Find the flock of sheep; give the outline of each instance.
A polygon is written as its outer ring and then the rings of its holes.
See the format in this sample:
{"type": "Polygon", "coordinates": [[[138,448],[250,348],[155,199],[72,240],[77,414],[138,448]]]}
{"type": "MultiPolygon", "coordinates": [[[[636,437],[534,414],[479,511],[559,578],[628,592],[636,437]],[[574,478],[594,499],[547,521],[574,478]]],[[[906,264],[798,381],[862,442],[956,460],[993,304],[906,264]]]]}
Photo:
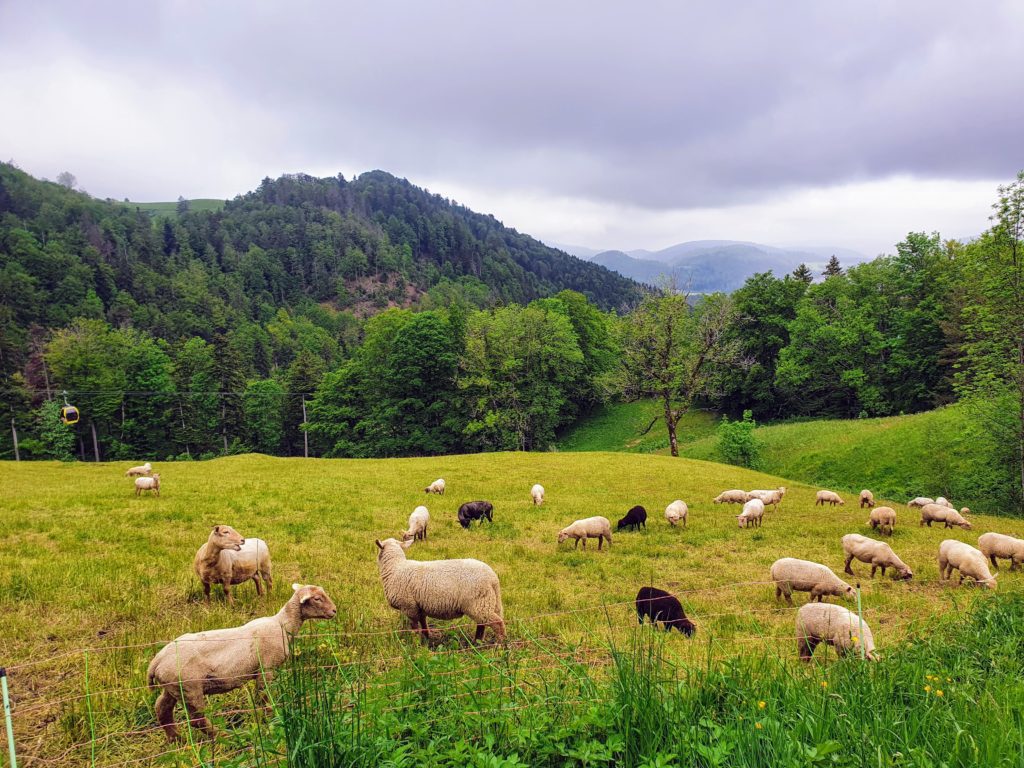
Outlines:
{"type": "MultiPolygon", "coordinates": [[[[213,739],[214,729],[203,713],[206,694],[228,692],[254,679],[261,699],[266,703],[265,685],[288,654],[289,643],[307,619],[331,619],[337,608],[321,587],[293,583],[293,595],[275,616],[259,618],[239,627],[182,635],[161,649],[151,661],[147,675],[149,687],[161,691],[156,703],[156,716],[170,741],[180,739],[173,711],[182,702],[192,726],[213,739]]],[[[480,642],[489,627],[500,644],[506,635],[499,577],[488,564],[470,558],[426,561],[410,560],[406,554],[415,542],[427,540],[430,515],[426,506],[417,506],[409,516],[407,530],[397,539],[376,540],[379,576],[388,605],[408,617],[413,630],[429,641],[428,618],[447,620],[468,616],[476,625],[475,642],[480,642]]],[[[877,659],[871,629],[856,612],[822,601],[827,596],[852,599],[857,592],[825,565],[788,557],[776,560],[769,569],[777,600],[784,598],[791,606],[793,591],[808,592],[811,600],[796,613],[796,636],[800,659],[808,661],[819,643],[831,645],[842,655],[859,648],[867,659],[877,659]]],[[[264,540],[244,537],[229,525],[216,525],[194,557],[193,568],[209,601],[212,585],[221,584],[228,603],[234,603],[230,587],[252,580],[259,596],[272,587],[270,550],[264,540]]],[[[961,585],[966,577],[993,590],[996,585],[987,563],[997,568],[997,558],[1010,559],[1012,572],[1024,561],[1024,540],[988,532],[978,539],[979,549],[953,539],[941,542],[938,554],[940,576],[945,582],[958,569],[961,585]]],[[[913,573],[888,544],[857,534],[842,536],[846,573],[854,575],[851,564],[855,559],[871,566],[871,576],[891,568],[895,579],[912,579],[913,573]]],[[[697,630],[674,595],[654,587],[642,587],[634,600],[639,623],[647,619],[690,636],[697,630]]],[[[783,487],[771,490],[726,490],[712,501],[744,505],[737,519],[740,528],[760,527],[767,505],[777,510],[787,490],[783,487]]],[[[596,516],[574,521],[557,534],[558,544],[573,538],[575,547],[596,537],[599,550],[612,544],[611,522],[606,517],[596,516]]],[[[958,513],[947,500],[918,497],[907,505],[921,510],[921,526],[937,522],[970,530],[966,507],[958,513]]],[[[871,507],[868,526],[891,536],[897,518],[893,508],[875,505],[871,491],[860,492],[860,507],[871,507]]],[[[466,529],[475,520],[493,522],[493,505],[486,501],[470,501],[458,507],[457,520],[466,529]]],[[[128,476],[136,475],[136,493],[149,489],[144,481],[155,480],[152,490],[159,492],[159,479],[148,464],[128,470],[128,476]]],[[[646,527],[647,511],[636,505],[616,525],[618,531],[646,527]]],[[[668,524],[687,526],[688,505],[678,498],[664,509],[668,524]]],[[[815,504],[844,505],[843,499],[833,491],[818,491],[815,504]]],[[[544,504],[545,490],[540,484],[532,486],[530,496],[534,506],[544,504]]],[[[446,482],[439,478],[424,489],[427,494],[445,494],[446,482]]]]}

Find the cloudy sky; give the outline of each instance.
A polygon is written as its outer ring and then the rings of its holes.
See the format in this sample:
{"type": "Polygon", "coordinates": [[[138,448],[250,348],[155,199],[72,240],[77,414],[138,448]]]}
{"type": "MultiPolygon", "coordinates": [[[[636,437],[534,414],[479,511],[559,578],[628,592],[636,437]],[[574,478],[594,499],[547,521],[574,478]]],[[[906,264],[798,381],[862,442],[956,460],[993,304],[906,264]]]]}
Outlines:
{"type": "Polygon", "coordinates": [[[995,189],[1024,167],[1024,44],[1024,2],[732,2],[728,3],[460,2],[78,2],[0,1],[0,155],[36,175],[52,178],[68,169],[93,196],[141,200],[233,196],[283,172],[351,175],[381,167],[543,239],[602,248],[659,248],[694,238],[748,239],[782,245],[817,244],[850,247],[871,255],[888,250],[910,230],[938,230],[948,237],[970,236],[985,228],[995,189]]]}

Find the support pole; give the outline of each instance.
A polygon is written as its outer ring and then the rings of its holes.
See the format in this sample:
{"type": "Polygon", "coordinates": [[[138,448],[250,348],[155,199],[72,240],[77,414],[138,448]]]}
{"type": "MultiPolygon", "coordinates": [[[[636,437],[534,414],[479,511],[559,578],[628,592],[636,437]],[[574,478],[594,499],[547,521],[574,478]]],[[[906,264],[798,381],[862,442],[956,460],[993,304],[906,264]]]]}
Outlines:
{"type": "Polygon", "coordinates": [[[864,626],[862,609],[860,585],[858,581],[856,585],[857,603],[860,630],[859,628],[859,643],[862,661],[866,658],[866,653],[864,637],[864,626]]]}
{"type": "Polygon", "coordinates": [[[308,459],[309,455],[308,438],[308,433],[306,429],[307,421],[307,417],[305,396],[303,394],[302,398],[302,402],[303,424],[302,424],[304,439],[304,457],[308,459]]]}
{"type": "Polygon", "coordinates": [[[7,678],[6,668],[0,667],[0,689],[2,689],[2,696],[9,755],[10,761],[10,768],[17,768],[17,763],[9,696],[7,678]]]}
{"type": "Polygon", "coordinates": [[[13,446],[15,458],[16,461],[20,461],[19,445],[18,438],[14,416],[11,420],[11,425],[13,441],[13,446]]]}

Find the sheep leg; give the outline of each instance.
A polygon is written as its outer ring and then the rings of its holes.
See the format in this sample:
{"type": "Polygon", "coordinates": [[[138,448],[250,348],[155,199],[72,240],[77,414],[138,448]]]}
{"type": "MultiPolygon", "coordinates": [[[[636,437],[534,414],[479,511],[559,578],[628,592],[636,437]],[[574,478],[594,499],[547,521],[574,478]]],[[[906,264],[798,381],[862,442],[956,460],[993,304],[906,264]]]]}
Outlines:
{"type": "Polygon", "coordinates": [[[201,695],[190,697],[187,694],[184,703],[187,714],[192,727],[202,731],[211,742],[216,739],[216,731],[212,724],[201,710],[204,703],[201,695]]]}
{"type": "Polygon", "coordinates": [[[1020,561],[1015,557],[1010,557],[1011,561],[1010,572],[1020,570],[1020,561]]]}
{"type": "Polygon", "coordinates": [[[417,618],[413,620],[413,625],[415,630],[417,622],[420,626],[420,630],[425,641],[429,641],[430,637],[430,632],[427,621],[427,617],[423,609],[419,607],[418,611],[417,618]]]}
{"type": "Polygon", "coordinates": [[[203,585],[204,595],[204,599],[206,603],[209,603],[211,598],[211,584],[204,581],[203,585]]]}
{"type": "Polygon", "coordinates": [[[234,599],[231,593],[231,586],[230,581],[225,581],[222,585],[225,595],[227,601],[229,605],[234,605],[234,599]]]}
{"type": "Polygon", "coordinates": [[[158,723],[162,727],[169,742],[176,742],[182,739],[174,722],[174,710],[178,700],[165,689],[157,699],[155,705],[155,713],[158,723]]]}
{"type": "Polygon", "coordinates": [[[598,538],[599,543],[598,546],[599,551],[601,551],[604,538],[602,535],[599,535],[598,538]]]}
{"type": "MultiPolygon", "coordinates": [[[[872,563],[871,570],[871,575],[870,573],[871,578],[874,578],[875,576],[876,571],[879,566],[875,565],[877,564],[872,563]]],[[[884,577],[884,566],[882,566],[882,574],[884,577]]]]}
{"type": "Polygon", "coordinates": [[[272,591],[273,580],[272,579],[272,574],[269,568],[261,571],[261,576],[263,580],[268,594],[272,591]]]}
{"type": "Polygon", "coordinates": [[[257,596],[263,596],[264,592],[258,571],[252,578],[256,586],[257,596]]]}
{"type": "MultiPolygon", "coordinates": [[[[989,556],[993,569],[998,570],[998,566],[996,556],[993,554],[989,556]]],[[[1011,558],[1011,570],[1013,570],[1013,562],[1011,558]]]]}
{"type": "Polygon", "coordinates": [[[801,637],[798,641],[798,651],[801,661],[810,662],[816,647],[819,641],[816,637],[801,637]]]}
{"type": "Polygon", "coordinates": [[[851,575],[855,575],[851,567],[851,563],[853,559],[853,555],[848,555],[845,563],[844,572],[851,575]]]}

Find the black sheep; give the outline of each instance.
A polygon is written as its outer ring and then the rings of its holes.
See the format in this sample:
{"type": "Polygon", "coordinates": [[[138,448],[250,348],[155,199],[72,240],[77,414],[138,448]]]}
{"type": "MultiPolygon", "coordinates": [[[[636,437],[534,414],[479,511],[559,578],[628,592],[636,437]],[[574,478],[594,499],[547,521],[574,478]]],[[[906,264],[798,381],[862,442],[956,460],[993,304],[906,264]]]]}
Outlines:
{"type": "Polygon", "coordinates": [[[458,511],[458,519],[463,528],[468,528],[470,524],[473,520],[481,520],[486,519],[493,524],[493,506],[490,502],[484,501],[473,501],[462,504],[458,511]]]}
{"type": "Polygon", "coordinates": [[[638,592],[635,603],[639,623],[642,625],[645,617],[649,618],[653,625],[662,620],[666,631],[676,628],[688,637],[692,636],[696,630],[694,623],[685,617],[685,613],[678,599],[666,591],[652,587],[642,587],[638,592]]]}
{"type": "Polygon", "coordinates": [[[646,527],[647,512],[643,506],[637,505],[630,509],[627,513],[625,517],[618,521],[617,530],[631,527],[635,530],[641,526],[646,527]]]}

